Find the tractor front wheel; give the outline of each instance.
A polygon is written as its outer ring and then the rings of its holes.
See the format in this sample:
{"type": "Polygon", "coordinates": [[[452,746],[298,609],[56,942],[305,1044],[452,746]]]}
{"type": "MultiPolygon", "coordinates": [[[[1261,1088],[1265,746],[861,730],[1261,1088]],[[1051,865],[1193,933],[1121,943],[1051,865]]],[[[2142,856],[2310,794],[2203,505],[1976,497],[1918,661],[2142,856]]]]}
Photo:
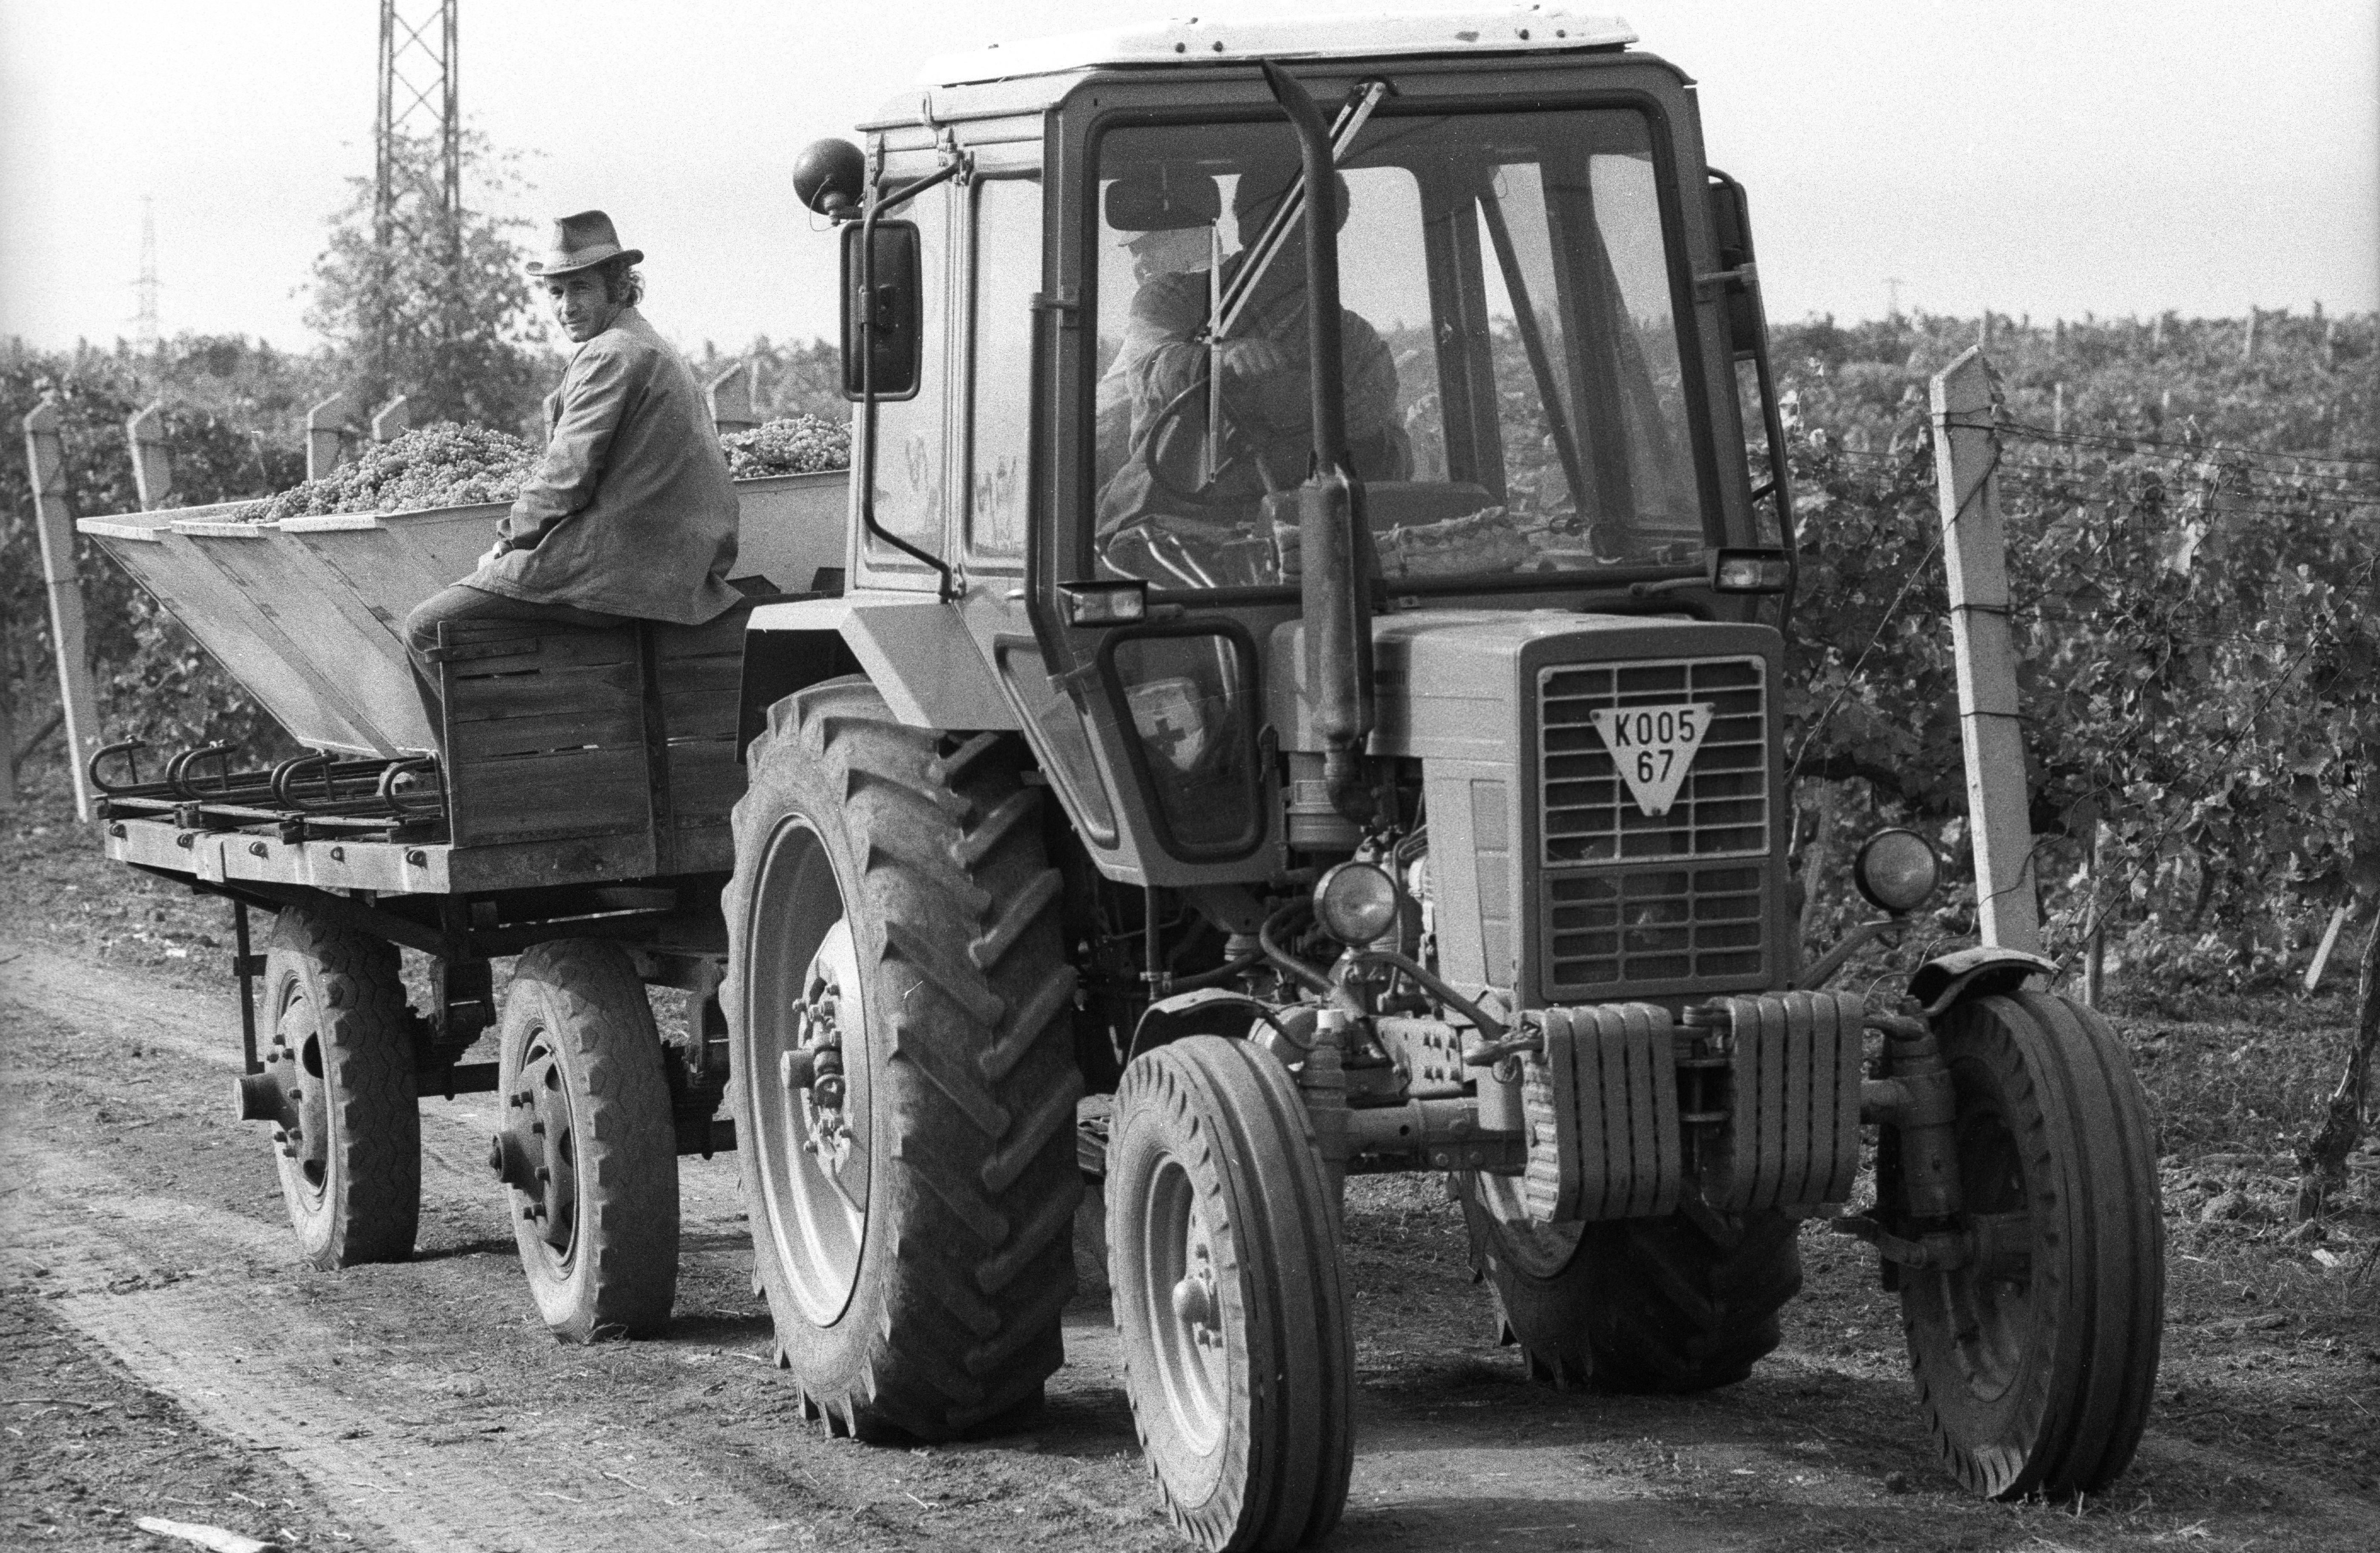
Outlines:
{"type": "Polygon", "coordinates": [[[1318,1540],[1339,1522],[1352,1467],[1353,1348],[1330,1204],[1304,1103],[1280,1062],[1245,1041],[1191,1035],[1135,1059],[1119,1086],[1106,1186],[1112,1297],[1135,1423],[1149,1468],[1177,1528],[1203,1550],[1289,1549],[1318,1540]]]}
{"type": "MultiPolygon", "coordinates": [[[[1983,997],[1938,1018],[1933,1029],[1954,1085],[1956,1152],[1964,1214],[1971,1225],[1992,1225],[1994,1252],[1949,1271],[1899,1273],[1904,1323],[1916,1388],[1945,1465],[1970,1489],[1998,1498],[2098,1490],[2128,1465],[2143,1432],[2158,1366],[2164,1273],[2161,1196],[2146,1100],[2116,1034],[2096,1013],[2046,993],[1983,997]]],[[[1886,1149],[1878,1185],[1888,1212],[1899,1206],[1894,1150],[1886,1149]]]]}

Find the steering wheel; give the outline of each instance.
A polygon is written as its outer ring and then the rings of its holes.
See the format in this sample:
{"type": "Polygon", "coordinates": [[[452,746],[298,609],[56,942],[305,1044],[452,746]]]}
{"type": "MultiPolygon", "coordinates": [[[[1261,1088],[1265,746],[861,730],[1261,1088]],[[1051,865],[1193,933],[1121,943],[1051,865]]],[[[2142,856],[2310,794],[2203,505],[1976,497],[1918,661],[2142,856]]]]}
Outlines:
{"type": "Polygon", "coordinates": [[[1178,460],[1194,469],[1204,433],[1191,423],[1192,411],[1202,408],[1210,386],[1203,374],[1163,405],[1135,444],[1133,452],[1144,463],[1155,491],[1172,501],[1204,508],[1217,504],[1217,491],[1227,476],[1245,461],[1267,491],[1276,488],[1258,450],[1228,408],[1229,387],[1216,396],[1218,460],[1213,478],[1201,484],[1177,480],[1172,467],[1178,460]]]}

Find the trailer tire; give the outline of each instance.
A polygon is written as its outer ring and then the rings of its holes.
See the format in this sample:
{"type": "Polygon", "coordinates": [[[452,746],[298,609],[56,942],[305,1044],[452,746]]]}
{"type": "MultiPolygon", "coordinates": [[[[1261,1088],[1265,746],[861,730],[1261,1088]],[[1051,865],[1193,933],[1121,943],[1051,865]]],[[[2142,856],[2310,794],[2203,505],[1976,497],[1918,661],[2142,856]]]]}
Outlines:
{"type": "Polygon", "coordinates": [[[508,1147],[525,1173],[506,1182],[506,1205],[525,1273],[540,1316],[555,1338],[573,1342],[659,1336],[668,1326],[677,1280],[680,1214],[675,1134],[662,1048],[643,984],[624,948],[593,939],[537,943],[516,961],[503,1011],[498,1092],[504,1101],[492,1162],[501,1170],[508,1147]]]}
{"type": "Polygon", "coordinates": [[[268,941],[262,1011],[269,1041],[266,1067],[293,1096],[290,1110],[298,1126],[279,1141],[278,1174],[294,1230],[309,1262],[324,1270],[407,1258],[414,1247],[419,1207],[419,1119],[412,1060],[411,1020],[395,946],[330,922],[300,904],[281,908],[268,941]]]}
{"type": "Polygon", "coordinates": [[[1106,1190],[1112,1299],[1135,1425],[1148,1467],[1177,1531],[1207,1553],[1302,1547],[1325,1536],[1340,1521],[1351,1480],[1354,1358],[1331,1199],[1303,1098],[1278,1060],[1243,1040],[1193,1034],[1135,1059],[1119,1087],[1106,1190]]]}
{"type": "Polygon", "coordinates": [[[1040,790],[1022,782],[1022,746],[1007,734],[946,735],[900,726],[866,681],[844,678],[780,701],[747,755],[749,786],[735,810],[736,868],[724,902],[732,951],[722,998],[732,1039],[730,1093],[759,1280],[773,1316],[780,1365],[792,1372],[803,1412],[837,1434],[938,1440],[1005,1423],[1032,1409],[1062,1357],[1062,1315],[1073,1290],[1072,1223],[1082,1192],[1075,1132],[1081,1081],[1071,1052],[1074,980],[1060,924],[1061,875],[1047,865],[1039,828],[1040,790]]]}
{"type": "MultiPolygon", "coordinates": [[[[2029,992],[1977,998],[1936,1019],[1933,1029],[1952,1078],[1961,1192],[1965,1214],[2026,1213],[2032,1231],[2022,1278],[1977,1267],[1898,1274],[1905,1329],[1920,1401],[1945,1465],[1969,1490],[1997,1498],[2098,1491],[2129,1465],[2144,1426],[2159,1364],[2164,1275],[2162,1197],[2145,1098],[2117,1036],[2098,1013],[2058,996],[2029,992]]],[[[1880,1149],[1879,1196],[1889,1216],[1899,1209],[1896,1148],[1880,1149]]]]}
{"type": "Polygon", "coordinates": [[[1726,1216],[1693,1201],[1670,1217],[1547,1227],[1531,1224],[1509,1179],[1468,1172],[1456,1178],[1469,1231],[1474,1274],[1488,1282],[1496,1298],[1503,1340],[1520,1346],[1531,1375],[1564,1389],[1575,1386],[1621,1392],[1684,1393],[1741,1382],[1780,1341],[1779,1311],[1802,1287],[1796,1221],[1779,1213],[1726,1216]]]}

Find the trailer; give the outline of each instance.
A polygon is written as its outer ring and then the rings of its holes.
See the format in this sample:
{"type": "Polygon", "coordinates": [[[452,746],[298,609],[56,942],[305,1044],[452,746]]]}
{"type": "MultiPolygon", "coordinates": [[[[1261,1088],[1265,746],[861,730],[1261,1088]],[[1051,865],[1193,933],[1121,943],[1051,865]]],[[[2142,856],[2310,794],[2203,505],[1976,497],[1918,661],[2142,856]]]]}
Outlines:
{"type": "Polygon", "coordinates": [[[418,1227],[419,1098],[502,1091],[507,1122],[489,1146],[541,1315],[560,1336],[655,1332],[666,1322],[675,1286],[675,1157],[734,1147],[732,1123],[716,1116],[724,1082],[724,1029],[716,997],[727,945],[718,897],[734,861],[729,811],[744,787],[737,734],[746,623],[754,604],[839,591],[849,485],[842,471],[741,480],[740,606],[699,627],[649,623],[602,631],[481,624],[448,627],[436,651],[444,725],[431,729],[399,632],[410,609],[472,568],[506,509],[498,504],[241,523],[228,505],[89,518],[80,523],[307,750],[271,767],[243,768],[231,747],[153,751],[138,739],[104,747],[90,762],[108,856],[232,903],[244,1066],[235,1098],[241,1118],[272,1123],[285,1199],[304,1254],[325,1268],[407,1256],[418,1227]],[[649,984],[689,993],[687,1039],[664,1047],[644,992],[649,984]],[[398,973],[400,949],[429,957],[429,1007],[413,1009],[398,973]],[[501,1018],[491,963],[518,955],[501,1018]],[[468,1060],[499,1026],[497,1060],[468,1060]],[[252,912],[273,919],[258,946],[252,912]]]}

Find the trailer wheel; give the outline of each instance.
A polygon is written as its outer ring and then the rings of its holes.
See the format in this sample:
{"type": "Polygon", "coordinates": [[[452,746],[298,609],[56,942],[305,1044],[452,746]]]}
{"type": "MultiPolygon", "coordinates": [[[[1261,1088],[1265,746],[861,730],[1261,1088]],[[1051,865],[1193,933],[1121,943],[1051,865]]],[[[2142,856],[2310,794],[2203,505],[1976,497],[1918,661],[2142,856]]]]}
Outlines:
{"type": "Polygon", "coordinates": [[[1082,1192],[1074,1127],[1081,1081],[1071,1053],[1074,981],[1060,926],[1061,875],[1044,860],[1037,789],[1023,783],[1017,742],[1002,734],[949,737],[900,726],[864,680],[818,686],[780,703],[748,753],[749,787],[735,807],[736,870],[727,892],[732,1100],[758,1277],[805,1412],[838,1433],[938,1440],[1013,1417],[1034,1404],[1062,1357],[1061,1317],[1073,1288],[1072,1220],[1082,1192]]]}
{"type": "MultiPolygon", "coordinates": [[[[2164,1271],[2161,1194],[2145,1098],[2117,1037],[2099,1014],[2058,997],[2023,993],[1978,999],[1937,1020],[1934,1031],[1953,1079],[1960,1178],[1966,1215],[1997,1215],[2028,1253],[1937,1273],[1900,1273],[1904,1325],[1920,1400],[1946,1466],[1971,1490],[2000,1498],[2098,1490],[2129,1464],[2143,1428],[2159,1363],[2164,1271]]],[[[1888,1209],[1898,1206],[1889,1149],[1880,1190],[1888,1209]]]]}
{"type": "Polygon", "coordinates": [[[1202,1549],[1286,1549],[1319,1539],[1338,1523],[1347,1495],[1352,1462],[1353,1352],[1333,1216],[1304,1103],[1280,1063],[1245,1041],[1191,1035],[1135,1060],[1119,1087],[1106,1185],[1112,1297],[1137,1432],[1161,1497],[1178,1530],[1202,1549]]]}
{"type": "Polygon", "coordinates": [[[263,1009],[270,1034],[265,1070],[290,1098],[276,1134],[279,1182],[300,1247],[313,1266],[327,1269],[408,1257],[418,1228],[419,1195],[419,1122],[412,1063],[409,1013],[395,946],[334,925],[298,904],[281,909],[268,943],[263,1009]]]}
{"type": "Polygon", "coordinates": [[[658,1335],[668,1326],[678,1270],[679,1198],[675,1137],[662,1046],[643,985],[623,948],[601,940],[570,940],[536,944],[517,959],[503,1011],[499,1075],[502,1127],[492,1144],[491,1163],[502,1180],[522,1263],[540,1316],[556,1338],[577,1342],[658,1335]]]}
{"type": "Polygon", "coordinates": [[[1802,1286],[1795,1221],[1778,1213],[1724,1216],[1695,1202],[1665,1218],[1545,1227],[1528,1219],[1517,1179],[1481,1172],[1457,1176],[1475,1273],[1491,1286],[1507,1339],[1520,1345],[1531,1374],[1564,1389],[1576,1385],[1623,1392],[1688,1393],[1736,1383],[1779,1341],[1779,1310],[1802,1286]]]}

